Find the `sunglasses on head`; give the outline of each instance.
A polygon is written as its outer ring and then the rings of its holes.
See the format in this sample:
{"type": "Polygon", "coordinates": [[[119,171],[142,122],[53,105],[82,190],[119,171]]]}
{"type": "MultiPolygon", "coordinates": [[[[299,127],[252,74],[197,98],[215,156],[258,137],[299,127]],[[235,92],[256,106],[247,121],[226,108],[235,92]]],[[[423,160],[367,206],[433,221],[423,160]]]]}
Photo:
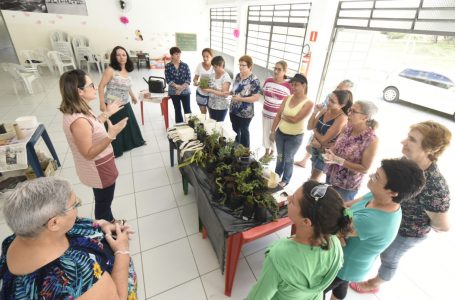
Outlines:
{"type": "Polygon", "coordinates": [[[313,199],[314,197],[315,202],[312,209],[312,216],[313,222],[316,222],[317,218],[317,208],[319,200],[325,196],[327,192],[327,190],[330,185],[326,184],[321,184],[312,188],[310,195],[313,199]]]}

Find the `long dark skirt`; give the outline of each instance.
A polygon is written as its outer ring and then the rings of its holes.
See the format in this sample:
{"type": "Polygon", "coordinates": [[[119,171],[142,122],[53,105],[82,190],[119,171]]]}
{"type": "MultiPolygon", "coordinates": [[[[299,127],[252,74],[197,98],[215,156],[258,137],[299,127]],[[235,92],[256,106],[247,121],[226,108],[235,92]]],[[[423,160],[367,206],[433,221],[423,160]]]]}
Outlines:
{"type": "MultiPolygon", "coordinates": [[[[123,108],[109,118],[113,125],[120,121],[126,117],[128,117],[127,126],[117,135],[116,139],[112,141],[112,145],[114,150],[115,157],[119,157],[126,151],[145,145],[145,142],[141,134],[141,132],[130,103],[127,103],[123,108]]],[[[107,123],[105,123],[106,129],[107,127],[107,123]]]]}

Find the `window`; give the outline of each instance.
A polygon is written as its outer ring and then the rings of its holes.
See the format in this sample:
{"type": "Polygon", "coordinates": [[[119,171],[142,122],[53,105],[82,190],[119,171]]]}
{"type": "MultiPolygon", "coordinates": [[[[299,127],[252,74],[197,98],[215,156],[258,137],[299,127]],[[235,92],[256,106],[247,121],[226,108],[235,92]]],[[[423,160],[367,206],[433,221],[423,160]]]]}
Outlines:
{"type": "Polygon", "coordinates": [[[237,18],[238,20],[237,8],[233,7],[219,7],[210,9],[210,47],[214,50],[215,54],[223,56],[226,64],[226,70],[232,73],[234,65],[234,58],[236,54],[237,46],[237,39],[234,35],[234,31],[237,27],[237,18]]]}
{"type": "Polygon", "coordinates": [[[437,73],[417,70],[413,69],[404,69],[398,76],[406,78],[413,80],[431,85],[442,88],[447,89],[451,88],[454,84],[450,79],[443,75],[437,73]]]}
{"type": "Polygon", "coordinates": [[[210,23],[210,45],[212,49],[217,51],[235,56],[236,53],[237,41],[233,34],[234,29],[237,27],[237,9],[233,7],[229,7],[225,8],[212,8],[210,11],[211,16],[210,23]]]}
{"type": "Polygon", "coordinates": [[[254,73],[262,80],[269,76],[272,73],[275,63],[280,60],[285,60],[288,65],[288,75],[292,75],[298,72],[300,64],[307,26],[311,8],[311,3],[298,3],[294,4],[266,5],[256,5],[248,7],[248,17],[246,46],[245,53],[253,57],[255,68],[254,73]]]}

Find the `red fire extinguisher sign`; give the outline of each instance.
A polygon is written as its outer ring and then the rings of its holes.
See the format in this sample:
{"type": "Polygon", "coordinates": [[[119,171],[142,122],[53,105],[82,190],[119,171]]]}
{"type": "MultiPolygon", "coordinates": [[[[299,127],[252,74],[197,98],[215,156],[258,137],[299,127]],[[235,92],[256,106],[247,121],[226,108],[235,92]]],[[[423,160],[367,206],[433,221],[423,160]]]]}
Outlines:
{"type": "Polygon", "coordinates": [[[310,36],[310,41],[312,42],[316,42],[318,33],[317,31],[311,31],[310,36]]]}

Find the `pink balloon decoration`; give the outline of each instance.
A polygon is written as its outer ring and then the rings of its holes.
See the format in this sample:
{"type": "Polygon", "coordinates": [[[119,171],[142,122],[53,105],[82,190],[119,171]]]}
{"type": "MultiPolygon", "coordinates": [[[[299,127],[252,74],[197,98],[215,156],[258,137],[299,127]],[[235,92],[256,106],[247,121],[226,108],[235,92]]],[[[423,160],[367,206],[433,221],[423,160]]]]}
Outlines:
{"type": "Polygon", "coordinates": [[[235,38],[239,38],[240,34],[240,30],[238,28],[233,30],[233,34],[235,38]]]}
{"type": "Polygon", "coordinates": [[[120,19],[121,23],[125,24],[125,25],[129,23],[129,19],[125,16],[124,16],[120,17],[120,19]]]}

